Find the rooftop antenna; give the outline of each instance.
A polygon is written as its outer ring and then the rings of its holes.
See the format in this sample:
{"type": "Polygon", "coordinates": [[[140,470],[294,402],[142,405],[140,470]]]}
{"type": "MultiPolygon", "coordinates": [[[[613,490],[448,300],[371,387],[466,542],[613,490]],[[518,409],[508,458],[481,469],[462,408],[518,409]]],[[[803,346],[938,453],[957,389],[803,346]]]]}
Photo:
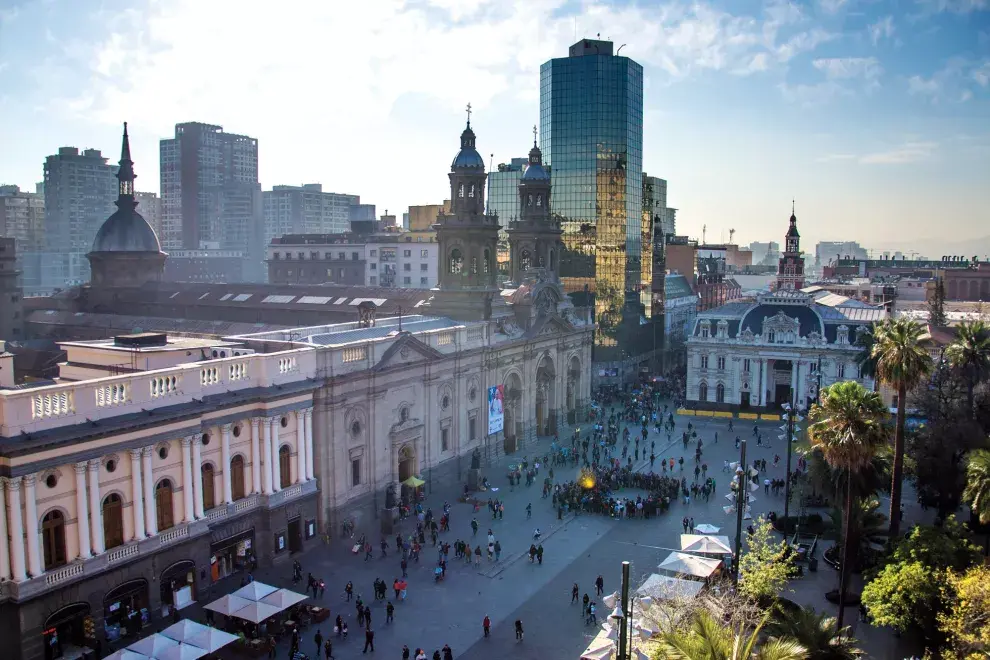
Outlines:
{"type": "Polygon", "coordinates": [[[706,245],[706,236],[707,224],[703,225],[703,230],[702,245],[706,245]]]}
{"type": "Polygon", "coordinates": [[[734,234],[736,230],[734,229],[730,229],[729,232],[729,244],[733,244],[734,234]]]}

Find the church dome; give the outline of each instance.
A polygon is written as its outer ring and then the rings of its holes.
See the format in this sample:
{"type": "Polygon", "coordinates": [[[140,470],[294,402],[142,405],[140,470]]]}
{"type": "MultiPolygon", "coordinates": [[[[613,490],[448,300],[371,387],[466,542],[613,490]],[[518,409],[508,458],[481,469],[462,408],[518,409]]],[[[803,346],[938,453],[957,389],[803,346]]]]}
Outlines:
{"type": "Polygon", "coordinates": [[[475,169],[484,170],[484,163],[483,159],[476,149],[475,144],[475,135],[469,123],[461,135],[461,149],[455,157],[451,166],[451,170],[466,169],[475,169]]]}
{"type": "Polygon", "coordinates": [[[543,167],[541,163],[531,163],[527,168],[522,178],[523,181],[545,180],[549,180],[550,176],[543,167]]]}
{"type": "Polygon", "coordinates": [[[158,238],[150,225],[136,210],[123,206],[108,218],[100,228],[93,243],[92,252],[161,252],[161,246],[158,238]]]}

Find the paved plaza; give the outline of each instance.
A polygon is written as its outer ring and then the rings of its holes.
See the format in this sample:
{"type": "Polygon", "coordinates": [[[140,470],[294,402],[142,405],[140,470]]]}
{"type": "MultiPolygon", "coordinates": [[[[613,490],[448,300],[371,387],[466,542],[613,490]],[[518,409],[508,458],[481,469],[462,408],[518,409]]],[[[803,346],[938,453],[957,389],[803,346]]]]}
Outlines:
{"type": "MultiPolygon", "coordinates": [[[[389,585],[401,572],[391,535],[389,556],[381,560],[375,530],[366,529],[375,548],[375,558],[369,561],[350,553],[351,541],[337,538],[298,557],[304,571],[325,580],[327,588],[322,604],[330,608],[332,617],[342,613],[350,629],[349,640],[334,640],[334,657],[343,659],[361,656],[364,643],[363,628],[357,624],[354,603],[345,603],[344,586],[349,579],[366,602],[372,604],[376,656],[400,658],[402,645],[425,648],[428,656],[449,643],[456,659],[481,660],[500,658],[578,658],[598,629],[584,624],[579,604],[570,605],[571,586],[577,582],[582,593],[594,594],[594,579],[603,574],[606,594],[618,589],[621,560],[632,562],[633,587],[638,586],[670,551],[678,549],[684,515],[721,527],[720,533],[734,539],[735,517],[722,511],[730,475],[722,470],[724,461],[738,459],[734,436],[750,438],[746,459],[767,459],[769,478],[783,478],[786,444],[777,439],[781,422],[757,422],[764,439],[772,438],[772,447],[756,447],[752,422],[734,419],[735,431],[728,432],[728,419],[675,417],[677,424],[672,443],[652,432],[648,440],[656,441],[657,468],[661,457],[685,457],[685,476],[693,477],[693,445],[685,452],[678,438],[690,420],[704,443],[703,458],[718,487],[710,501],[674,502],[669,512],[651,520],[618,520],[596,514],[570,515],[559,521],[549,499],[541,499],[540,484],[547,471],[543,468],[534,486],[509,488],[505,467],[527,455],[531,461],[549,448],[552,439],[544,438],[484,471],[505,505],[505,519],[493,521],[486,508],[474,515],[472,506],[455,502],[462,484],[435,484],[424,505],[440,515],[444,501],[451,503],[451,531],[440,535],[448,543],[460,539],[484,546],[486,531],[491,528],[502,546],[502,560],[495,565],[483,558],[481,568],[450,557],[446,580],[436,585],[432,575],[437,556],[428,539],[419,564],[410,564],[407,602],[394,602],[395,622],[385,624],[385,601],[374,601],[372,583],[379,577],[389,585]],[[544,532],[544,564],[530,563],[527,553],[536,526],[544,532]],[[523,621],[526,639],[517,644],[512,629],[516,618],[523,621]],[[483,638],[482,621],[487,614],[493,622],[491,638],[483,638]],[[481,526],[477,537],[472,538],[470,520],[476,516],[481,526]],[[777,469],[770,466],[776,453],[783,457],[777,469]],[[527,521],[525,506],[532,502],[533,518],[527,521]]],[[[830,608],[821,594],[837,581],[835,572],[822,562],[819,572],[795,581],[787,597],[820,610],[830,608]]],[[[859,632],[872,657],[897,657],[890,634],[867,627],[859,632]]],[[[754,514],[783,510],[783,496],[765,495],[762,489],[755,493],[754,514]]],[[[258,580],[291,588],[289,564],[276,573],[272,568],[255,575],[258,580]]],[[[316,625],[301,631],[301,651],[314,658],[316,625]]],[[[575,468],[555,468],[556,482],[569,481],[576,475],[575,468]]],[[[407,536],[415,525],[411,519],[401,523],[401,531],[407,536]]],[[[288,658],[287,640],[279,644],[278,657],[288,658]]],[[[332,634],[332,618],[321,626],[324,637],[332,634]]],[[[857,626],[855,608],[849,608],[846,620],[857,626]]],[[[649,471],[648,460],[642,459],[635,465],[638,471],[649,471]]],[[[227,589],[214,589],[213,598],[238,586],[231,583],[227,589]]],[[[910,494],[905,494],[911,518],[910,494]]],[[[598,617],[608,616],[602,606],[598,617]]]]}

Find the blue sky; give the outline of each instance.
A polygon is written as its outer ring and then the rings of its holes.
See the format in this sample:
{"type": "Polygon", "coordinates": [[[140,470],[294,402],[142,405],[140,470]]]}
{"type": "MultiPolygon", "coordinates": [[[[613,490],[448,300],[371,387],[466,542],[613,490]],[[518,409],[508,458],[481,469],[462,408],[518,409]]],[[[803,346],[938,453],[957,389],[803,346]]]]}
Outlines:
{"type": "Polygon", "coordinates": [[[817,240],[856,239],[870,246],[915,248],[939,257],[943,250],[990,234],[990,0],[722,0],[718,2],[596,2],[573,0],[377,0],[359,3],[306,0],[0,0],[0,181],[30,188],[42,177],[43,158],[63,145],[100,148],[116,160],[121,121],[129,120],[139,189],[158,191],[158,139],[170,136],[176,121],[204,121],[259,138],[262,186],[322,182],[325,190],[353,193],[389,212],[443,199],[467,101],[472,103],[479,149],[499,162],[525,155],[538,114],[539,64],[564,54],[576,37],[609,37],[645,67],[644,170],[668,180],[670,205],[679,208],[679,229],[717,241],[735,229],[737,242],[781,240],[794,197],[806,250],[817,240]]]}

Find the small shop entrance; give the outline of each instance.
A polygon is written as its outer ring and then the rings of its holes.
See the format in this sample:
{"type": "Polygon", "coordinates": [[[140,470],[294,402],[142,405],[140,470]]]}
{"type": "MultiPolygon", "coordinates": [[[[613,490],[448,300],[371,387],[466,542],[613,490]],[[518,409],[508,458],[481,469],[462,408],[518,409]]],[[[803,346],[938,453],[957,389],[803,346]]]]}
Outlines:
{"type": "Polygon", "coordinates": [[[193,561],[185,560],[174,564],[163,571],[160,582],[162,609],[173,607],[179,611],[195,602],[196,597],[195,588],[195,565],[193,561]]]}
{"type": "Polygon", "coordinates": [[[218,542],[211,544],[211,581],[216,582],[243,570],[249,570],[254,556],[253,546],[254,536],[254,528],[251,529],[218,542]]]}
{"type": "Polygon", "coordinates": [[[295,553],[301,551],[303,546],[302,531],[302,525],[301,518],[297,517],[288,521],[288,545],[290,553],[295,553]]]}
{"type": "Polygon", "coordinates": [[[107,638],[111,643],[123,637],[139,635],[142,628],[150,623],[148,584],[146,579],[138,579],[121,584],[110,591],[104,599],[104,620],[107,638]]]}
{"type": "Polygon", "coordinates": [[[85,637],[85,621],[90,614],[91,609],[89,603],[81,602],[69,605],[58,610],[47,618],[43,629],[45,653],[45,660],[55,660],[65,657],[77,657],[81,655],[80,651],[88,642],[85,637]]]}

